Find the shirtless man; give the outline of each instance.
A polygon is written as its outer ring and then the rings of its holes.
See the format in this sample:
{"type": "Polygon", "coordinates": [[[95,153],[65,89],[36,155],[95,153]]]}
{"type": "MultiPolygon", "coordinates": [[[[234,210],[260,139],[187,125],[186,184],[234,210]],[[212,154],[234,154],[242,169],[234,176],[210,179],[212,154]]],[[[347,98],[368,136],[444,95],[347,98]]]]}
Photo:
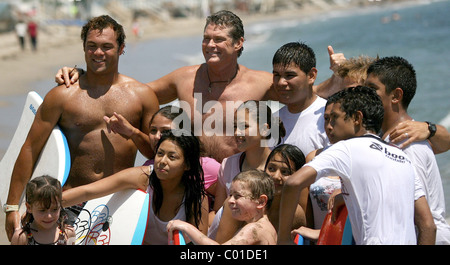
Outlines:
{"type": "MultiPolygon", "coordinates": [[[[191,109],[191,120],[196,124],[201,124],[216,111],[223,110],[223,130],[227,129],[226,124],[226,113],[232,113],[243,102],[249,100],[279,100],[272,89],[272,74],[264,71],[258,71],[250,69],[238,63],[238,58],[243,51],[244,35],[244,29],[241,19],[230,11],[220,11],[206,18],[202,46],[202,50],[205,60],[204,64],[182,67],[148,84],[155,92],[161,104],[168,103],[177,98],[191,109]],[[226,101],[233,103],[233,110],[226,110],[226,101]],[[198,119],[198,115],[194,116],[194,110],[203,117],[198,119]]],[[[238,152],[233,135],[225,136],[215,135],[205,137],[204,133],[196,132],[196,135],[203,134],[200,137],[206,153],[220,162],[225,158],[238,152]]],[[[78,74],[75,70],[73,76],[69,77],[69,73],[72,69],[66,67],[59,70],[56,76],[56,82],[68,85],[78,79],[78,74]]],[[[344,56],[329,49],[330,59],[333,63],[338,61],[344,56]]],[[[322,90],[327,91],[326,87],[328,83],[324,82],[322,90]]],[[[232,133],[234,128],[228,128],[232,133]]],[[[186,106],[180,106],[187,110],[186,106]]]]}
{"type": "MultiPolygon", "coordinates": [[[[129,77],[118,73],[119,56],[123,53],[125,36],[122,26],[108,16],[101,16],[92,19],[83,27],[81,36],[83,41],[87,69],[78,82],[68,87],[64,86],[58,86],[49,91],[37,112],[29,134],[20,152],[13,171],[7,202],[7,206],[17,206],[26,184],[31,176],[35,162],[53,128],[58,125],[67,137],[71,158],[71,169],[64,190],[96,181],[124,169],[134,166],[137,149],[133,141],[148,141],[149,123],[152,116],[159,108],[158,100],[151,88],[129,77]],[[135,128],[140,128],[140,132],[130,137],[118,134],[108,133],[108,126],[113,124],[116,120],[113,115],[115,112],[127,119],[135,128]]],[[[19,214],[16,210],[7,213],[5,226],[9,240],[15,228],[19,228],[20,218],[19,214]]],[[[8,207],[13,209],[18,207],[8,207]]]]}

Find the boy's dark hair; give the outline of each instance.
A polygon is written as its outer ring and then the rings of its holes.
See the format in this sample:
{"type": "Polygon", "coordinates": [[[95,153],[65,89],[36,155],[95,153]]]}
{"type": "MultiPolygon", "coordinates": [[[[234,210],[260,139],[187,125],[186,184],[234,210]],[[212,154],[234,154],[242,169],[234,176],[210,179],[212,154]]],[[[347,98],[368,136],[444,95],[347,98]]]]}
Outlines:
{"type": "Polygon", "coordinates": [[[316,59],[314,51],[309,46],[304,43],[300,42],[291,42],[284,45],[277,50],[273,56],[272,65],[277,65],[281,64],[283,66],[289,66],[292,62],[301,69],[305,73],[309,73],[312,68],[316,67],[316,59]]]}
{"type": "Polygon", "coordinates": [[[391,93],[394,89],[399,88],[403,89],[403,97],[402,104],[405,109],[407,109],[415,94],[417,85],[415,69],[413,67],[406,59],[396,56],[392,57],[385,57],[375,61],[369,67],[367,71],[367,75],[371,74],[377,77],[385,86],[387,94],[391,93]]]}
{"type": "Polygon", "coordinates": [[[121,45],[125,45],[125,40],[126,36],[123,27],[115,20],[109,16],[107,15],[103,15],[101,16],[95,17],[89,20],[83,27],[81,33],[81,38],[83,41],[83,46],[86,44],[87,36],[90,30],[98,30],[101,32],[106,28],[110,27],[115,31],[117,35],[117,39],[116,40],[118,44],[120,50],[121,45]]]}
{"type": "Polygon", "coordinates": [[[336,93],[329,97],[325,107],[333,103],[340,103],[340,108],[345,114],[345,119],[352,117],[356,114],[357,111],[361,111],[363,115],[362,123],[365,129],[375,132],[377,134],[380,132],[384,114],[383,104],[379,96],[373,88],[362,86],[353,87],[347,88],[336,93]]]}
{"type": "MultiPolygon", "coordinates": [[[[242,37],[244,37],[244,27],[242,22],[240,18],[232,12],[227,10],[223,10],[215,13],[211,15],[206,18],[206,23],[204,29],[204,31],[209,24],[213,24],[230,28],[230,36],[233,40],[233,43],[237,41],[242,37]]],[[[243,45],[238,52],[238,57],[241,55],[244,48],[243,49],[243,45]]]]}

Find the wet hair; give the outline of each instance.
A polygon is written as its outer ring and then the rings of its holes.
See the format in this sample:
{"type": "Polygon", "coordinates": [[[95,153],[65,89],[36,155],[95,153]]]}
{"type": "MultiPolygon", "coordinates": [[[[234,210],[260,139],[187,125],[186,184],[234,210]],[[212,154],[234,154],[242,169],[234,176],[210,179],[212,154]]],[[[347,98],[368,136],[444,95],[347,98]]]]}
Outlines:
{"type": "MultiPolygon", "coordinates": [[[[58,179],[51,177],[47,175],[43,175],[32,179],[27,183],[25,191],[25,196],[26,202],[31,206],[34,204],[40,204],[44,209],[49,209],[55,201],[60,209],[60,216],[58,222],[60,230],[64,233],[64,227],[63,222],[66,216],[66,213],[62,207],[62,190],[61,185],[58,179]]],[[[27,211],[27,212],[21,222],[22,223],[23,231],[27,233],[31,233],[31,224],[34,220],[33,214],[27,211]]]]}
{"type": "Polygon", "coordinates": [[[339,77],[344,78],[348,77],[353,81],[359,84],[364,84],[367,77],[367,69],[377,58],[370,57],[368,56],[363,55],[356,57],[354,57],[347,59],[338,66],[336,73],[339,77]]]}
{"type": "Polygon", "coordinates": [[[380,131],[383,120],[384,110],[381,99],[373,88],[362,86],[357,86],[344,89],[334,94],[328,98],[325,108],[332,103],[340,103],[340,108],[345,114],[345,119],[352,117],[356,114],[357,111],[361,111],[363,116],[362,123],[365,129],[375,132],[377,135],[380,131]]]}
{"type": "Polygon", "coordinates": [[[386,90],[386,94],[390,94],[393,90],[397,88],[402,88],[403,92],[402,106],[407,109],[415,94],[417,85],[415,69],[413,67],[406,59],[396,56],[392,57],[385,57],[375,61],[369,67],[367,71],[367,75],[371,74],[377,77],[385,86],[386,90]]]}
{"type": "Polygon", "coordinates": [[[83,42],[83,46],[86,44],[87,36],[90,30],[98,30],[101,32],[105,29],[109,27],[113,29],[117,36],[116,40],[118,44],[120,50],[121,45],[125,45],[125,40],[126,36],[123,27],[115,20],[109,16],[107,15],[103,15],[101,16],[95,17],[89,20],[82,28],[81,34],[81,38],[83,42]]]}
{"type": "MultiPolygon", "coordinates": [[[[197,227],[199,226],[201,219],[201,210],[203,197],[206,193],[204,187],[204,179],[203,170],[200,161],[200,146],[198,138],[194,136],[188,131],[179,132],[175,129],[163,132],[160,139],[157,144],[156,149],[157,151],[162,143],[167,140],[174,143],[183,151],[184,163],[187,169],[183,174],[181,181],[184,186],[184,204],[186,215],[186,220],[189,221],[193,217],[197,227]]],[[[160,181],[156,175],[155,170],[149,175],[150,185],[154,192],[155,213],[158,214],[163,202],[163,195],[160,181]]]]}
{"type": "Polygon", "coordinates": [[[269,163],[274,156],[278,154],[282,157],[283,161],[283,162],[287,164],[290,172],[292,174],[303,166],[306,162],[306,161],[305,157],[303,153],[297,146],[289,144],[283,144],[274,148],[269,155],[266,161],[265,167],[265,171],[266,170],[269,163]],[[294,168],[291,167],[291,162],[295,163],[294,164],[294,168]]]}
{"type": "Polygon", "coordinates": [[[312,68],[316,67],[316,59],[315,54],[312,48],[302,42],[290,42],[280,47],[275,53],[272,61],[272,65],[280,65],[286,67],[293,63],[301,69],[305,73],[309,73],[312,68]]]}
{"type": "Polygon", "coordinates": [[[252,117],[256,118],[259,128],[260,132],[266,122],[270,133],[263,138],[265,139],[269,139],[273,136],[272,127],[273,123],[278,125],[278,139],[276,144],[280,143],[282,138],[286,136],[286,131],[284,125],[282,121],[279,117],[273,116],[272,111],[266,101],[261,101],[249,100],[242,103],[236,110],[237,111],[241,109],[247,109],[252,117]]]}
{"type": "Polygon", "coordinates": [[[184,123],[176,128],[177,129],[181,129],[188,130],[190,129],[192,125],[191,125],[189,117],[185,111],[181,108],[176,106],[170,105],[168,105],[161,108],[155,113],[153,115],[151,119],[149,124],[151,125],[153,122],[154,118],[158,115],[160,115],[172,121],[181,115],[183,116],[181,120],[184,122],[185,121],[189,121],[189,124],[184,124],[184,123]]]}
{"type": "MultiPolygon", "coordinates": [[[[205,30],[208,25],[213,24],[220,26],[227,27],[225,28],[230,28],[229,34],[233,41],[233,43],[238,42],[241,37],[244,38],[244,27],[242,22],[240,18],[232,12],[227,10],[223,10],[215,13],[211,15],[206,18],[206,23],[204,29],[205,30]]],[[[244,49],[243,45],[238,52],[238,57],[241,55],[244,49]]]]}
{"type": "Polygon", "coordinates": [[[261,170],[257,169],[251,169],[249,170],[243,171],[236,175],[232,181],[233,182],[239,181],[246,184],[246,187],[250,190],[252,199],[258,199],[262,195],[266,195],[268,198],[266,205],[266,209],[270,209],[274,196],[274,189],[275,191],[274,183],[272,177],[265,172],[261,170]]]}

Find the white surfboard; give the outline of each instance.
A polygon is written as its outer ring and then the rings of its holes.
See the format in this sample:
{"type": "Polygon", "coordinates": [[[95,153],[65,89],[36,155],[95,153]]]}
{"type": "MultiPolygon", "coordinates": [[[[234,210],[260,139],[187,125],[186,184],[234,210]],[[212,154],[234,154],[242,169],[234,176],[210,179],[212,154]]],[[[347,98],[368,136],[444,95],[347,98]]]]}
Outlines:
{"type": "Polygon", "coordinates": [[[147,224],[148,211],[149,205],[149,194],[141,190],[135,190],[129,189],[121,191],[103,197],[88,201],[83,208],[74,224],[76,236],[76,245],[142,245],[147,224]]]}
{"type": "MultiPolygon", "coordinates": [[[[6,204],[10,184],[11,176],[15,163],[21,148],[27,136],[35,117],[36,112],[43,101],[42,96],[31,90],[28,94],[18,126],[10,144],[4,156],[0,162],[0,205],[6,204]]],[[[57,125],[51,133],[37,161],[31,178],[46,174],[47,175],[57,178],[63,186],[67,179],[70,169],[71,162],[70,158],[70,154],[66,137],[57,125]]],[[[21,212],[24,212],[24,200],[22,195],[21,212]]]]}

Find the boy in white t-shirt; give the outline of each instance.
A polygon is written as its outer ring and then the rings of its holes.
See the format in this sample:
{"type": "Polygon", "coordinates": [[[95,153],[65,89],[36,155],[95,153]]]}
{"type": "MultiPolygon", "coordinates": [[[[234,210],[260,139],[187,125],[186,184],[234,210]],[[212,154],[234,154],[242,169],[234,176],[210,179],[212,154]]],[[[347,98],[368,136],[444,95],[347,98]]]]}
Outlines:
{"type": "MultiPolygon", "coordinates": [[[[415,71],[412,65],[408,61],[400,57],[394,56],[381,58],[370,65],[367,71],[368,76],[366,81],[366,85],[375,89],[377,93],[381,98],[384,106],[384,119],[382,125],[383,139],[390,142],[389,135],[401,121],[413,120],[406,111],[415,94],[417,84],[415,71]]],[[[445,201],[444,192],[440,172],[432,149],[428,141],[422,141],[414,142],[407,147],[403,148],[404,152],[409,156],[416,170],[416,175],[420,181],[437,229],[436,236],[436,245],[450,245],[450,225],[446,222],[445,201]]]]}
{"type": "Polygon", "coordinates": [[[296,42],[292,42],[284,45],[277,50],[273,58],[273,82],[275,90],[280,102],[286,105],[274,115],[280,117],[286,129],[286,135],[281,143],[287,143],[297,146],[305,155],[315,150],[327,146],[329,142],[323,127],[324,123],[323,119],[324,107],[327,101],[314,93],[313,87],[317,74],[315,54],[313,50],[304,43],[296,42]]]}
{"type": "Polygon", "coordinates": [[[349,140],[342,140],[328,148],[294,174],[286,181],[282,196],[278,237],[278,244],[292,243],[289,225],[292,221],[293,211],[297,201],[299,191],[313,183],[317,177],[336,175],[342,179],[342,191],[349,214],[353,234],[356,244],[416,244],[414,220],[415,186],[415,176],[414,169],[408,156],[401,150],[384,142],[376,135],[380,130],[383,119],[383,105],[379,97],[373,89],[359,86],[340,91],[328,99],[326,122],[331,129],[330,134],[339,133],[349,140]]]}

